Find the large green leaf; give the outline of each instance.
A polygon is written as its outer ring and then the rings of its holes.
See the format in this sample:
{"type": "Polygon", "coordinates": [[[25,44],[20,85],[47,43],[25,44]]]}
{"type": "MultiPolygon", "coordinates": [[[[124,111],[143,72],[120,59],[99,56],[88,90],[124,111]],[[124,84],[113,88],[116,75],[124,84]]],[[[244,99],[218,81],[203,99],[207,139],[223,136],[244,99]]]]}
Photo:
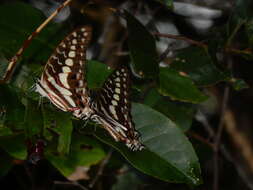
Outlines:
{"type": "MultiPolygon", "coordinates": [[[[16,3],[11,3],[5,4],[0,6],[0,48],[3,53],[9,58],[13,56],[22,45],[23,43],[28,37],[46,18],[40,11],[34,8],[28,4],[18,2],[16,3]]],[[[37,61],[46,61],[54,49],[59,40],[62,39],[65,32],[61,26],[57,24],[49,23],[43,31],[34,39],[29,47],[25,51],[24,57],[31,57],[37,61]]]]}
{"type": "Polygon", "coordinates": [[[22,134],[16,134],[18,135],[6,136],[0,137],[0,147],[4,150],[11,156],[17,159],[24,160],[25,160],[27,156],[27,152],[25,142],[25,136],[22,134]]]}
{"type": "Polygon", "coordinates": [[[160,68],[159,83],[159,90],[162,95],[171,97],[173,99],[188,102],[195,103],[199,103],[207,99],[207,97],[199,91],[190,78],[180,75],[178,71],[168,68],[160,68]]]}
{"type": "Polygon", "coordinates": [[[141,134],[141,142],[147,147],[144,150],[135,152],[131,151],[124,145],[116,142],[111,138],[106,135],[108,133],[103,130],[96,129],[94,135],[101,140],[117,149],[134,167],[147,174],[165,181],[197,185],[201,183],[200,174],[200,169],[197,157],[191,144],[178,127],[166,117],[160,113],[146,106],[139,104],[133,104],[132,115],[137,129],[141,134]]]}
{"type": "Polygon", "coordinates": [[[223,80],[227,79],[227,74],[226,74],[216,67],[213,60],[207,51],[202,48],[196,47],[190,47],[184,49],[179,52],[178,51],[177,57],[173,62],[171,65],[171,68],[187,73],[192,80],[198,85],[202,86],[211,85],[223,80]]]}
{"type": "Polygon", "coordinates": [[[87,78],[88,87],[92,89],[97,88],[103,87],[102,86],[104,82],[107,78],[112,72],[113,70],[108,67],[108,66],[97,61],[89,60],[87,66],[86,65],[87,70],[86,74],[87,78]]]}
{"type": "Polygon", "coordinates": [[[187,103],[170,101],[169,99],[160,95],[156,89],[152,89],[147,95],[145,98],[144,103],[149,106],[162,113],[165,115],[177,124],[183,131],[187,131],[190,128],[195,111],[195,106],[192,104],[187,103]]]}
{"type": "Polygon", "coordinates": [[[27,100],[26,108],[25,119],[25,124],[26,136],[29,138],[31,138],[36,135],[40,135],[42,133],[43,127],[43,119],[41,110],[39,106],[38,107],[38,103],[31,100],[27,100]]]}
{"type": "Polygon", "coordinates": [[[43,109],[44,125],[44,136],[49,140],[51,140],[52,137],[50,136],[52,131],[59,135],[58,138],[58,144],[57,149],[58,153],[62,154],[66,154],[69,153],[71,141],[71,139],[73,127],[70,114],[62,112],[63,111],[54,111],[50,109],[45,108],[43,109]]]}
{"type": "Polygon", "coordinates": [[[64,176],[68,176],[73,173],[78,166],[89,166],[93,164],[95,164],[101,160],[105,157],[105,153],[101,147],[101,146],[96,140],[83,135],[74,135],[72,139],[71,148],[69,154],[65,156],[63,155],[59,155],[55,152],[54,148],[49,148],[45,154],[48,159],[64,176]]]}
{"type": "Polygon", "coordinates": [[[25,107],[24,106],[20,101],[19,97],[17,96],[18,92],[13,88],[9,86],[5,85],[0,85],[0,109],[5,110],[5,116],[4,118],[3,125],[12,129],[19,130],[23,130],[24,126],[25,107]]]}
{"type": "Polygon", "coordinates": [[[152,78],[157,76],[158,74],[158,59],[156,51],[155,39],[139,21],[129,13],[126,10],[125,13],[127,22],[128,38],[128,45],[129,47],[131,60],[134,68],[137,74],[138,74],[142,77],[152,78]]]}

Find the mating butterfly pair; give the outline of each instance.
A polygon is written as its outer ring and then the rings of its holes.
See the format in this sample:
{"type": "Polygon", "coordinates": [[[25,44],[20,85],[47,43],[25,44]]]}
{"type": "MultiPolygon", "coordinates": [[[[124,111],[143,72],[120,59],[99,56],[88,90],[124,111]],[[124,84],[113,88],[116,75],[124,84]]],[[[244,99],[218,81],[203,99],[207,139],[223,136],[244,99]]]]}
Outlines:
{"type": "Polygon", "coordinates": [[[90,119],[102,125],[116,141],[123,141],[132,151],[144,149],[144,147],[139,140],[139,134],[134,128],[134,124],[131,117],[130,111],[129,94],[130,87],[129,73],[127,67],[122,67],[114,71],[108,78],[101,89],[97,92],[95,96],[91,97],[91,90],[88,89],[85,74],[86,50],[91,38],[91,27],[85,26],[75,30],[66,37],[58,46],[53,54],[49,59],[42,74],[41,78],[36,85],[36,91],[40,93],[42,96],[46,97],[56,106],[63,111],[71,112],[74,116],[83,120],[90,119]]]}

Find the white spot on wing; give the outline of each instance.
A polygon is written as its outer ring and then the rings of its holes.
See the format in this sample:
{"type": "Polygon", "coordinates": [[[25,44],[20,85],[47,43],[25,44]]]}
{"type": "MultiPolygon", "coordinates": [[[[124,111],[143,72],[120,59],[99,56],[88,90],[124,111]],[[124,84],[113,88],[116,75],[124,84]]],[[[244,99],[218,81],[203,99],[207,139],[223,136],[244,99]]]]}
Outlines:
{"type": "Polygon", "coordinates": [[[56,83],[53,77],[48,77],[48,81],[60,92],[65,95],[69,95],[69,96],[73,94],[68,90],[67,89],[60,86],[56,83]]]}
{"type": "Polygon", "coordinates": [[[76,46],[73,45],[69,48],[72,50],[76,50],[76,46]]]}
{"type": "Polygon", "coordinates": [[[120,78],[118,76],[115,80],[116,82],[120,82],[120,78]]]}
{"type": "Polygon", "coordinates": [[[77,44],[77,40],[75,39],[73,39],[72,42],[72,44],[77,44]]]}
{"type": "Polygon", "coordinates": [[[118,94],[114,94],[113,97],[115,100],[119,101],[119,95],[118,94]]]}
{"type": "Polygon", "coordinates": [[[68,59],[65,60],[65,64],[69,66],[73,66],[73,60],[68,58],[68,59]]]}
{"type": "Polygon", "coordinates": [[[110,105],[109,108],[110,111],[115,118],[116,119],[118,120],[118,118],[116,114],[116,111],[114,106],[110,105]]]}
{"type": "Polygon", "coordinates": [[[79,87],[82,87],[83,85],[83,81],[81,80],[79,80],[79,87]]]}
{"type": "Polygon", "coordinates": [[[75,57],[76,53],[74,51],[70,51],[68,55],[68,56],[72,58],[75,57]]]}
{"type": "Polygon", "coordinates": [[[115,88],[115,92],[119,94],[120,94],[120,88],[115,88]]]}
{"type": "Polygon", "coordinates": [[[59,78],[61,82],[63,85],[64,86],[67,88],[70,88],[68,84],[68,83],[67,79],[68,75],[67,73],[60,73],[59,76],[59,78]]]}
{"type": "Polygon", "coordinates": [[[115,106],[119,105],[118,104],[118,102],[114,100],[112,100],[111,103],[115,106]]]}
{"type": "Polygon", "coordinates": [[[63,68],[62,66],[62,70],[65,74],[66,73],[72,72],[71,71],[70,67],[66,66],[64,66],[63,68]]]}

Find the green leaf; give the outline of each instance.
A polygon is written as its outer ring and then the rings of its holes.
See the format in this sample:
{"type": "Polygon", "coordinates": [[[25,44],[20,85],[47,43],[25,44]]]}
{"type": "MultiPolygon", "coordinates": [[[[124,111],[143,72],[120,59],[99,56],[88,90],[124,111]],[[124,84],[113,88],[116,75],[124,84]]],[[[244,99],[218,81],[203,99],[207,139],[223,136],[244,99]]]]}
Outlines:
{"type": "Polygon", "coordinates": [[[129,150],[126,146],[121,143],[116,142],[111,138],[107,134],[104,130],[97,129],[94,133],[95,136],[104,142],[112,146],[120,152],[134,167],[147,174],[162,180],[171,182],[192,184],[197,185],[201,183],[200,174],[200,168],[197,157],[191,144],[178,127],[162,114],[146,106],[139,104],[133,104],[132,115],[137,129],[141,134],[141,141],[147,148],[143,150],[134,152],[129,150]]]}
{"type": "Polygon", "coordinates": [[[130,52],[130,56],[135,72],[142,77],[153,78],[157,76],[159,68],[158,67],[158,58],[156,50],[155,39],[139,21],[129,13],[126,10],[125,13],[127,22],[128,38],[128,44],[130,52]]]}
{"type": "MultiPolygon", "coordinates": [[[[248,38],[249,43],[251,39],[250,38],[248,32],[250,32],[248,27],[250,22],[251,22],[253,15],[252,11],[253,1],[249,0],[237,0],[235,3],[234,10],[231,15],[230,19],[227,25],[227,44],[225,45],[230,46],[232,42],[236,35],[239,35],[238,38],[241,43],[242,44],[246,44],[241,42],[245,42],[245,37],[249,37],[248,38]],[[240,30],[242,26],[243,26],[246,25],[246,31],[242,30],[243,31],[240,30]]],[[[246,45],[246,48],[250,47],[246,45]]],[[[252,55],[250,57],[252,60],[252,55]]],[[[250,55],[245,55],[248,56],[250,55]]]]}
{"type": "Polygon", "coordinates": [[[18,135],[6,136],[0,137],[0,147],[8,153],[8,154],[17,159],[24,160],[26,159],[27,155],[27,151],[25,143],[25,138],[23,134],[16,134],[18,135]]]}
{"type": "Polygon", "coordinates": [[[235,90],[239,91],[244,89],[249,88],[249,86],[244,80],[240,79],[233,78],[228,82],[230,82],[235,90]]]}
{"type": "Polygon", "coordinates": [[[97,61],[91,60],[89,60],[87,66],[86,65],[87,72],[86,72],[88,87],[92,89],[97,88],[101,88],[105,81],[112,72],[113,70],[108,67],[108,66],[97,61]]]}
{"type": "Polygon", "coordinates": [[[43,110],[44,124],[44,128],[45,128],[44,132],[44,136],[48,139],[50,140],[52,138],[48,132],[48,130],[53,131],[59,135],[58,140],[58,144],[57,149],[58,153],[63,154],[68,154],[70,149],[71,139],[73,127],[71,119],[71,116],[67,113],[65,113],[61,111],[55,111],[48,109],[44,108],[43,110]]]}
{"type": "Polygon", "coordinates": [[[165,5],[170,9],[173,9],[174,8],[173,4],[173,0],[155,0],[165,5]]]}
{"type": "Polygon", "coordinates": [[[24,123],[25,109],[24,105],[20,102],[19,97],[16,95],[18,94],[16,90],[16,89],[6,85],[0,85],[0,108],[4,110],[5,110],[5,116],[3,125],[12,129],[19,130],[23,130],[24,128],[24,123]]]}
{"type": "Polygon", "coordinates": [[[2,124],[4,123],[1,123],[0,126],[0,136],[8,136],[13,134],[13,133],[10,128],[7,127],[2,124]]]}
{"type": "Polygon", "coordinates": [[[253,16],[252,10],[253,2],[250,0],[237,0],[235,4],[235,8],[233,14],[233,16],[237,19],[243,19],[241,20],[252,18],[253,16]]]}
{"type": "Polygon", "coordinates": [[[170,100],[167,98],[160,95],[156,89],[152,89],[147,95],[145,98],[144,103],[149,106],[156,110],[165,115],[178,125],[184,132],[188,130],[190,127],[192,123],[193,116],[195,112],[195,107],[191,104],[179,102],[175,102],[170,100]]]}
{"type": "Polygon", "coordinates": [[[27,100],[26,110],[25,115],[25,127],[26,135],[28,138],[32,138],[36,135],[40,135],[42,133],[43,127],[43,119],[41,110],[37,102],[35,102],[31,100],[27,100]]]}
{"type": "Polygon", "coordinates": [[[66,156],[62,155],[57,155],[54,148],[49,149],[45,154],[49,161],[66,177],[72,174],[78,166],[89,166],[95,164],[100,161],[105,157],[105,153],[102,149],[101,146],[96,140],[83,135],[74,135],[72,139],[71,148],[69,153],[70,154],[66,156]]]}
{"type": "MultiPolygon", "coordinates": [[[[46,18],[43,13],[28,4],[18,2],[16,3],[11,3],[5,4],[0,6],[0,48],[3,53],[9,58],[13,56],[22,45],[23,43],[28,37],[46,18]]],[[[42,31],[38,36],[34,38],[31,44],[25,51],[23,58],[33,57],[33,60],[45,62],[48,58],[55,48],[56,44],[62,39],[65,33],[61,25],[53,23],[49,23],[42,31]]]]}
{"type": "Polygon", "coordinates": [[[214,62],[208,52],[202,48],[196,47],[190,47],[182,50],[177,54],[177,58],[175,59],[171,65],[171,68],[187,73],[189,76],[197,85],[202,86],[212,85],[220,81],[224,80],[228,78],[227,74],[218,69],[214,63],[214,62]]]}
{"type": "Polygon", "coordinates": [[[208,97],[203,94],[202,94],[194,84],[190,78],[180,75],[179,72],[169,68],[160,68],[159,83],[159,90],[162,95],[171,97],[172,99],[187,102],[195,103],[199,103],[206,100],[207,98],[208,97]]]}

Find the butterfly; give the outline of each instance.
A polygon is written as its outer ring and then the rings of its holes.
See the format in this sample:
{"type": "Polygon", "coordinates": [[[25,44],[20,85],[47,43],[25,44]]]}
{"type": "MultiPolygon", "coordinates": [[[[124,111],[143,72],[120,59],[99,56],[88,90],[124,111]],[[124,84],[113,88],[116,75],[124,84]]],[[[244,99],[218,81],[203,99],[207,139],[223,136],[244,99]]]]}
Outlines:
{"type": "Polygon", "coordinates": [[[130,112],[131,106],[129,101],[130,85],[130,77],[128,67],[121,67],[115,70],[106,80],[101,89],[94,91],[88,89],[85,73],[86,55],[86,51],[91,38],[92,29],[88,26],[84,26],[78,28],[71,33],[58,45],[46,64],[41,77],[36,84],[36,90],[41,96],[46,97],[57,107],[61,110],[67,112],[71,112],[76,117],[83,120],[87,120],[89,119],[103,126],[116,141],[120,141],[125,143],[127,147],[134,151],[143,149],[144,145],[139,141],[140,135],[135,129],[130,112]]]}

